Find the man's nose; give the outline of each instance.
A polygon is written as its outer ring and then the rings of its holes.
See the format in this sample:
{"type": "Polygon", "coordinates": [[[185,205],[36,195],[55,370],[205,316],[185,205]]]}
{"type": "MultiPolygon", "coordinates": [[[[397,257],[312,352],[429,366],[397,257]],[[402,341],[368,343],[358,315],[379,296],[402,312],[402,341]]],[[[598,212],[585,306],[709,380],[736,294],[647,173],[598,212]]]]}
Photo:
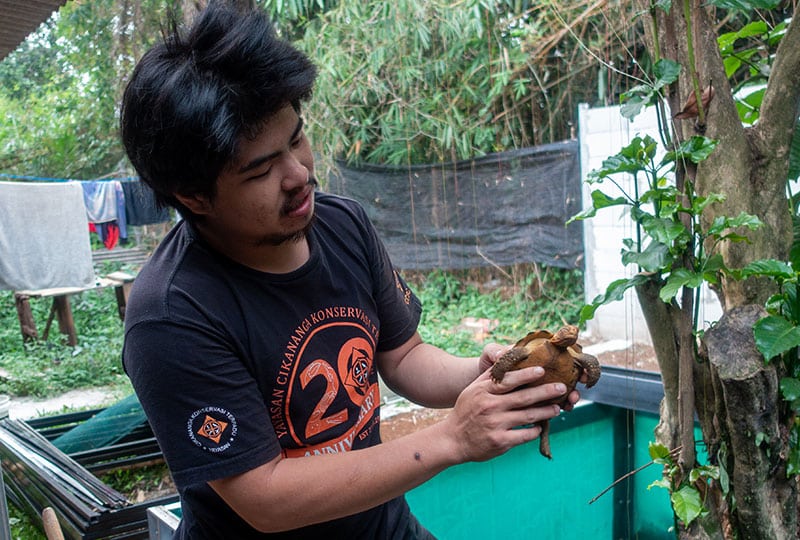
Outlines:
{"type": "Polygon", "coordinates": [[[292,157],[287,164],[287,168],[284,172],[283,178],[281,184],[282,189],[286,191],[291,191],[303,186],[308,183],[310,173],[309,169],[298,160],[292,157]]]}

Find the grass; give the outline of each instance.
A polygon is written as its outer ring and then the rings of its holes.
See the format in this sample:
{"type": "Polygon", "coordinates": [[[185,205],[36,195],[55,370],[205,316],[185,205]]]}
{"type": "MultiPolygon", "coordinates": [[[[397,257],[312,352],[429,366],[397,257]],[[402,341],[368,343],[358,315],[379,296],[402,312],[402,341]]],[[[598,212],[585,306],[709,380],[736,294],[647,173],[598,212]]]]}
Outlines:
{"type": "Polygon", "coordinates": [[[458,355],[467,356],[479,355],[485,342],[494,341],[503,344],[513,344],[531,330],[542,328],[558,328],[566,322],[576,322],[583,303],[583,273],[577,270],[543,269],[534,265],[522,265],[506,271],[497,269],[450,272],[436,271],[426,274],[408,276],[408,280],[423,304],[423,314],[420,326],[420,333],[425,341],[458,355]],[[486,320],[488,331],[476,338],[476,332],[463,324],[467,317],[486,320]]]}
{"type": "MultiPolygon", "coordinates": [[[[583,272],[539,267],[535,265],[520,265],[509,269],[486,269],[455,272],[403,273],[423,304],[423,314],[419,330],[426,341],[458,355],[477,356],[488,341],[511,344],[531,330],[538,328],[555,328],[566,322],[576,322],[583,303],[583,272]],[[463,323],[467,317],[486,320],[487,330],[479,335],[463,323]]],[[[71,304],[78,336],[78,347],[68,347],[54,322],[47,340],[23,344],[11,291],[0,292],[0,392],[14,396],[51,397],[73,389],[114,386],[121,389],[130,385],[122,370],[120,356],[124,326],[119,318],[113,288],[85,292],[72,297],[71,304]]],[[[108,485],[132,498],[149,486],[160,485],[165,468],[157,466],[107,474],[101,479],[108,485]]],[[[23,540],[41,540],[42,533],[21,510],[9,505],[12,538],[23,540]]],[[[31,299],[31,306],[41,336],[50,309],[51,299],[31,299]]],[[[107,272],[123,268],[105,268],[107,272]]]]}
{"type": "MultiPolygon", "coordinates": [[[[70,390],[90,387],[122,385],[128,384],[122,369],[120,358],[122,339],[122,322],[118,317],[114,289],[109,288],[84,292],[71,297],[71,306],[78,334],[78,346],[73,348],[64,344],[64,336],[58,332],[57,323],[53,323],[47,339],[24,343],[22,337],[14,303],[13,293],[8,291],[0,292],[0,367],[2,371],[0,378],[0,392],[12,396],[52,397],[70,390]]],[[[44,330],[52,300],[48,298],[31,299],[31,308],[41,337],[44,330]]]]}

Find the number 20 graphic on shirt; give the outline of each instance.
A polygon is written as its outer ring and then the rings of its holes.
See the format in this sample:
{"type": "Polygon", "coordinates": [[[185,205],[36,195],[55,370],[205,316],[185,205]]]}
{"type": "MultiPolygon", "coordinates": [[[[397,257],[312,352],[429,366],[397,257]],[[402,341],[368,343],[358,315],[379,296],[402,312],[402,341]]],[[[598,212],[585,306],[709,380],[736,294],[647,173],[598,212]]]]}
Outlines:
{"type": "Polygon", "coordinates": [[[324,418],[325,413],[335,399],[339,389],[339,381],[337,373],[328,363],[318,358],[309,364],[300,375],[300,382],[304,390],[310,381],[319,376],[325,377],[326,389],[312,412],[305,429],[305,437],[310,438],[347,420],[349,412],[345,409],[324,418]]]}

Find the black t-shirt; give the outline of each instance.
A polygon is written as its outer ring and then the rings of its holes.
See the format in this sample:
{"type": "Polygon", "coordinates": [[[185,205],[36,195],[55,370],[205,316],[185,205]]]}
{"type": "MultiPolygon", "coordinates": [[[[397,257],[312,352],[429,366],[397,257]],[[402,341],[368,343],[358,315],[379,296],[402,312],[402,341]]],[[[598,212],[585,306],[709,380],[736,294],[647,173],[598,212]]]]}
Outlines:
{"type": "Polygon", "coordinates": [[[283,454],[288,457],[355,450],[379,444],[380,397],[374,353],[399,347],[415,333],[421,310],[418,300],[395,271],[382,244],[360,205],[348,199],[318,192],[316,196],[316,218],[308,237],[311,258],[300,268],[288,274],[270,274],[250,269],[213,251],[199,239],[190,225],[183,221],[168,234],[136,278],[126,311],[123,363],[156,436],[181,496],[183,516],[179,532],[182,538],[392,538],[398,528],[402,530],[409,511],[402,497],[363,513],[279,535],[261,535],[249,527],[207,486],[208,481],[243,473],[283,454]]]}

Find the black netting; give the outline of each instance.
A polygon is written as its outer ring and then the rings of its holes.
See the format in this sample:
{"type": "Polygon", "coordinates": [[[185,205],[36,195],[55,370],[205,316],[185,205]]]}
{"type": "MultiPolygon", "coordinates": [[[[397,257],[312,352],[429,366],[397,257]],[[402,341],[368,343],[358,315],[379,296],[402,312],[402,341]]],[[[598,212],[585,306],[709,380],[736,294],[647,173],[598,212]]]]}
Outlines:
{"type": "Polygon", "coordinates": [[[394,263],[398,268],[415,270],[472,268],[490,265],[508,266],[517,263],[535,262],[561,268],[581,268],[583,263],[582,225],[579,221],[565,226],[566,221],[581,210],[581,182],[577,140],[547,145],[493,154],[473,160],[442,164],[395,167],[368,165],[356,169],[339,162],[339,175],[329,180],[328,190],[354,199],[363,204],[385,243],[394,263]]]}

